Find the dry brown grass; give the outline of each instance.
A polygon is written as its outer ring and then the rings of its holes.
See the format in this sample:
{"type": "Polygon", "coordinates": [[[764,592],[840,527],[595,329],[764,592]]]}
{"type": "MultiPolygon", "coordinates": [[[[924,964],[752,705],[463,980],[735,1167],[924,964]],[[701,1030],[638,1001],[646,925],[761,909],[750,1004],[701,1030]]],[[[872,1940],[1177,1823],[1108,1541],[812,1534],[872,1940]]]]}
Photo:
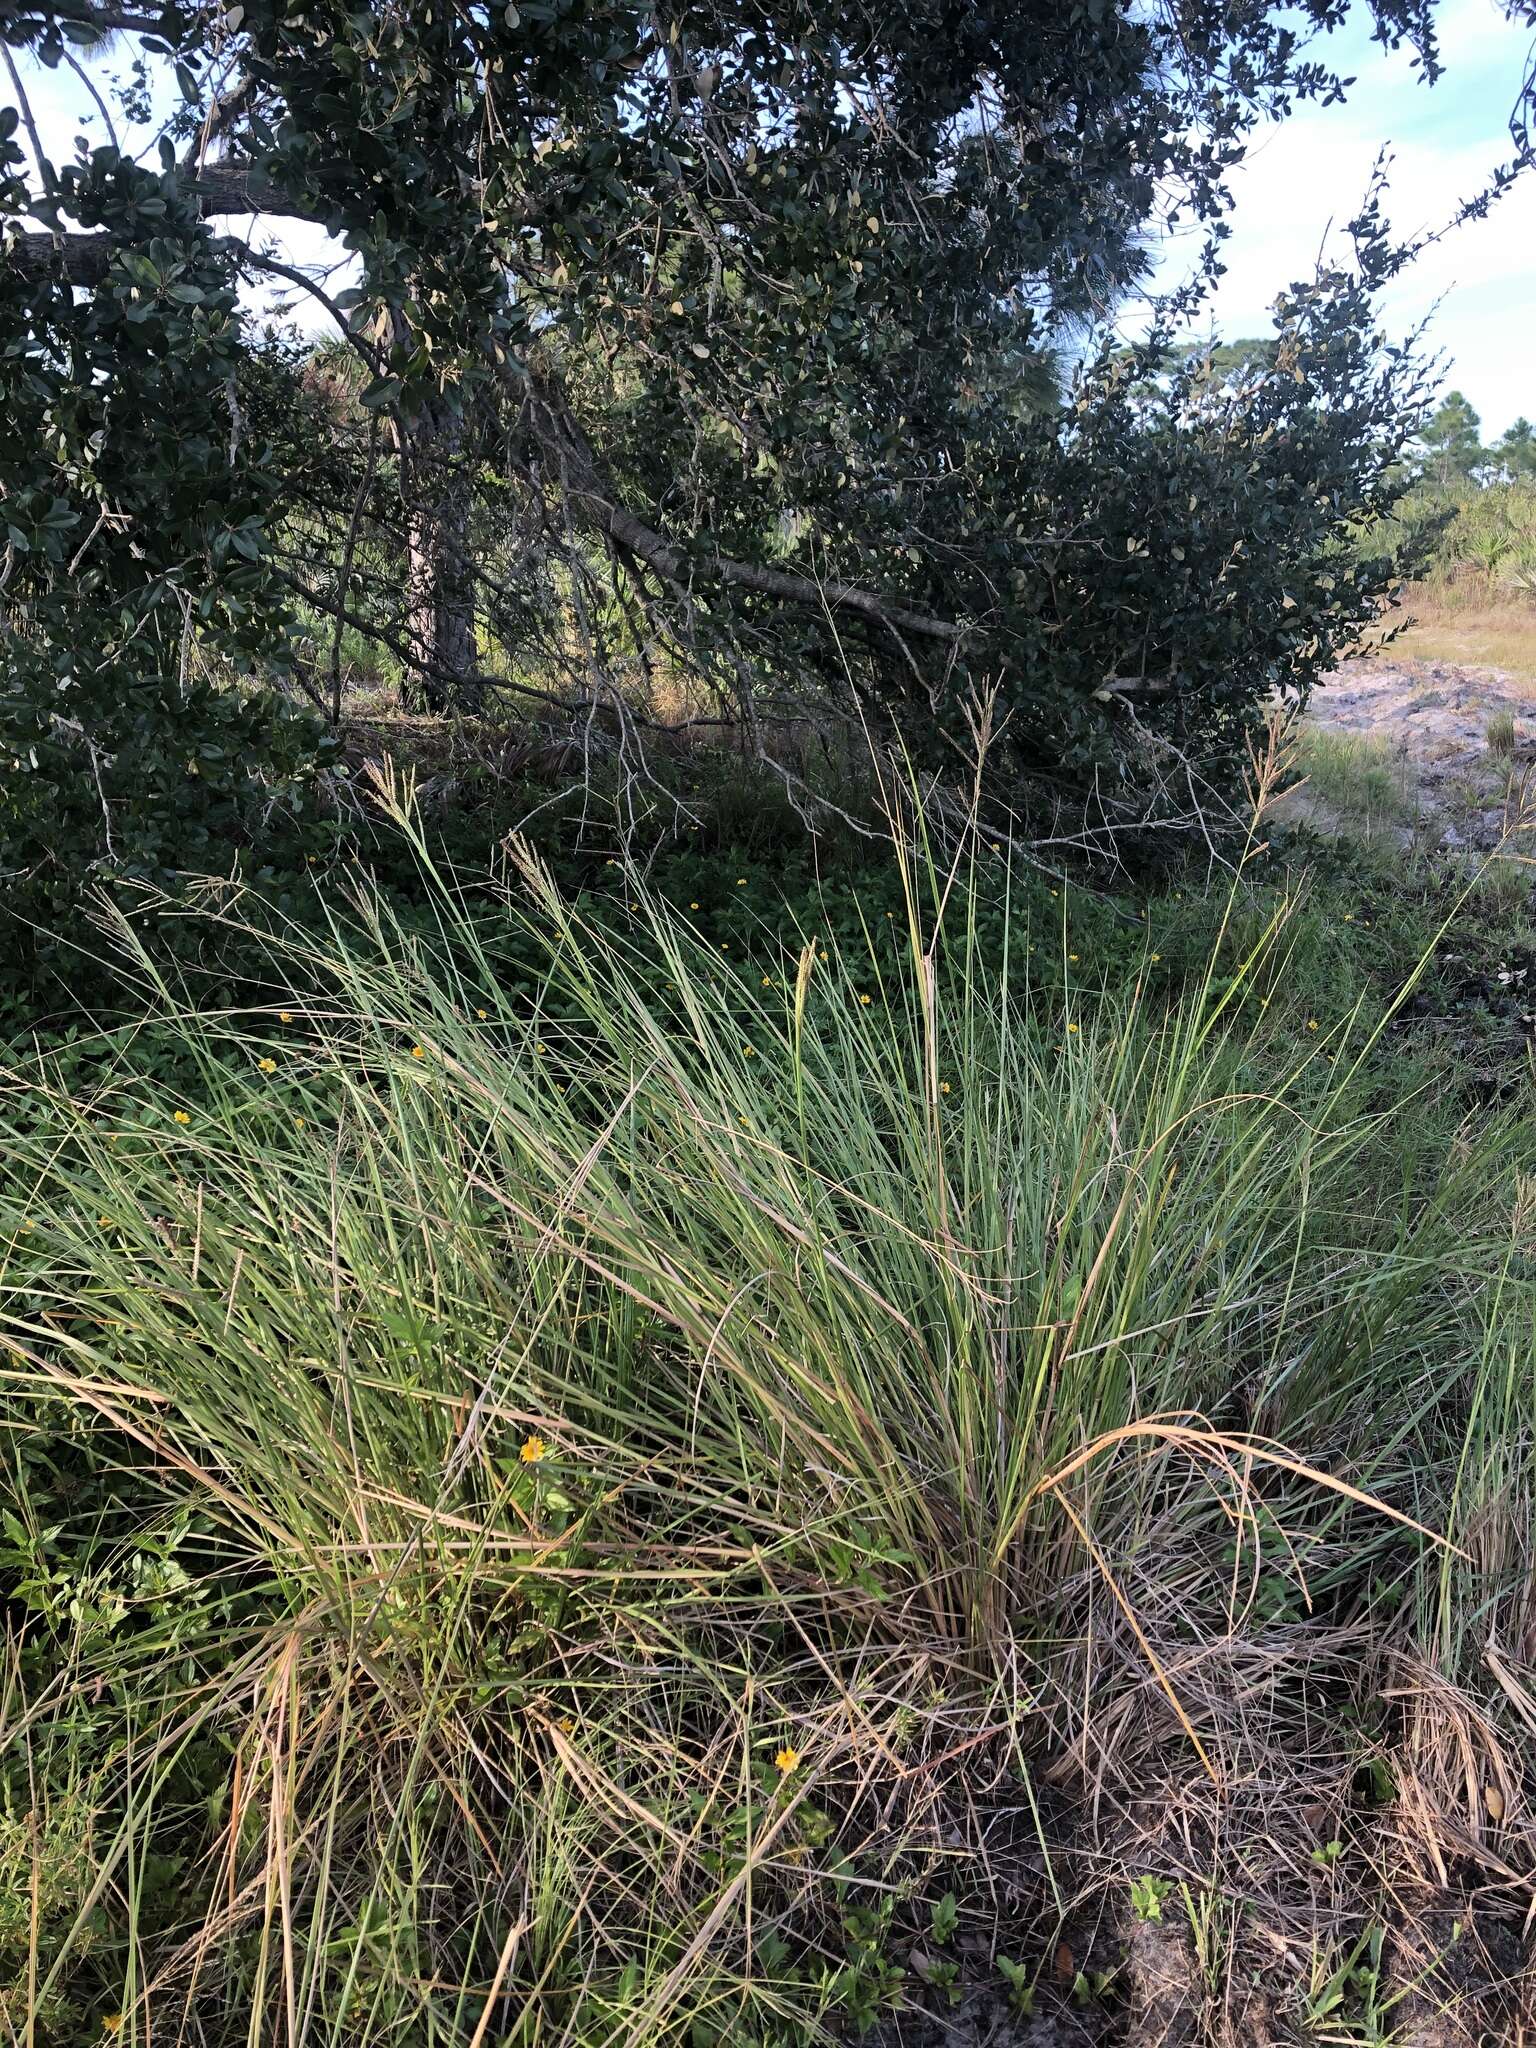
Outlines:
{"type": "Polygon", "coordinates": [[[1405,611],[1412,623],[1388,650],[1388,655],[1498,669],[1536,691],[1536,600],[1468,585],[1443,588],[1411,585],[1405,596],[1405,611]]]}

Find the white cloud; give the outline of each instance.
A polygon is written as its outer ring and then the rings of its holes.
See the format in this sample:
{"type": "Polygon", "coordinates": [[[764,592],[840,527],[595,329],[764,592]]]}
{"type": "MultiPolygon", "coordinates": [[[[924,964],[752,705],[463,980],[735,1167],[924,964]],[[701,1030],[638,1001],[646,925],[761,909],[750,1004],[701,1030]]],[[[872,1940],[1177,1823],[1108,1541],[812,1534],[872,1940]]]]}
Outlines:
{"type": "MultiPolygon", "coordinates": [[[[1365,192],[1376,155],[1383,145],[1395,144],[1387,211],[1395,231],[1404,235],[1443,225],[1512,152],[1507,123],[1530,56],[1530,30],[1514,28],[1491,0],[1453,0],[1439,22],[1446,77],[1430,90],[1416,77],[1406,51],[1385,54],[1354,27],[1324,54],[1359,79],[1345,107],[1305,108],[1263,133],[1234,177],[1233,232],[1222,253],[1227,271],[1211,301],[1215,325],[1228,336],[1269,330],[1268,306],[1290,280],[1308,275],[1330,240],[1340,256],[1348,253],[1343,230],[1365,192]]],[[[1401,335],[1437,307],[1430,328],[1431,345],[1450,359],[1447,381],[1465,390],[1493,437],[1521,412],[1536,414],[1536,176],[1535,172],[1514,185],[1481,221],[1467,222],[1425,252],[1384,299],[1387,324],[1401,335]]],[[[1174,244],[1164,260],[1163,276],[1181,275],[1190,261],[1187,245],[1174,244]]]]}

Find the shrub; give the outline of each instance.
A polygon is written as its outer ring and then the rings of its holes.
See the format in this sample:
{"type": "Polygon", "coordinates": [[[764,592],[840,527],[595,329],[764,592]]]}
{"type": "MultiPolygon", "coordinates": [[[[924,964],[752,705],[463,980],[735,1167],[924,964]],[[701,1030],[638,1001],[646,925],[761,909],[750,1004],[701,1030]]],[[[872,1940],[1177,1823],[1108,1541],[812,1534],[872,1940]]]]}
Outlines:
{"type": "MultiPolygon", "coordinates": [[[[5,587],[0,619],[0,868],[7,877],[0,919],[0,983],[48,971],[67,980],[77,914],[88,887],[116,877],[169,883],[182,875],[297,864],[324,839],[316,783],[333,741],[271,691],[238,686],[255,672],[269,684],[288,661],[283,598],[262,545],[273,482],[229,402],[237,358],[236,296],[228,264],[173,177],[137,168],[107,149],[64,171],[54,200],[113,238],[112,264],[96,291],[78,298],[66,276],[14,271],[0,302],[0,471],[4,478],[5,587]]],[[[14,109],[0,110],[0,202],[24,210],[14,109]]]]}

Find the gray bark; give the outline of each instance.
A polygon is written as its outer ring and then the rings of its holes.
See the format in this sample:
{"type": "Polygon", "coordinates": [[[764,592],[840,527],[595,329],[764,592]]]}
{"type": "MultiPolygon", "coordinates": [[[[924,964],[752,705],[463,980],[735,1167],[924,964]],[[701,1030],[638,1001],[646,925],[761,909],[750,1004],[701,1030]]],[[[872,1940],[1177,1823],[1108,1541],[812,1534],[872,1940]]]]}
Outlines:
{"type": "Polygon", "coordinates": [[[470,476],[463,454],[463,421],[458,409],[445,399],[429,401],[403,427],[403,481],[407,494],[407,634],[425,673],[409,688],[418,693],[425,709],[439,712],[453,708],[468,692],[476,673],[473,572],[469,552],[470,476]]]}

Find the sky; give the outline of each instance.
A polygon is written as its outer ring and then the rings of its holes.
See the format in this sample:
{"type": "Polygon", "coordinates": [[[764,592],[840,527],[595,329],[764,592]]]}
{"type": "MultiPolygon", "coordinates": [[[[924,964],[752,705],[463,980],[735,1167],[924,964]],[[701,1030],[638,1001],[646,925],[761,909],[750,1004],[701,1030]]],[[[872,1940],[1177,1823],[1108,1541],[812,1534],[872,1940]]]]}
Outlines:
{"type": "MultiPolygon", "coordinates": [[[[1246,161],[1233,174],[1232,234],[1223,251],[1227,271],[1209,307],[1215,331],[1229,339],[1271,331],[1268,307],[1288,282],[1310,275],[1332,232],[1345,254],[1342,230],[1366,190],[1373,162],[1384,144],[1395,148],[1387,215],[1400,235],[1442,224],[1511,151],[1508,121],[1532,55],[1532,30],[1511,26],[1496,0],[1446,0],[1438,15],[1445,76],[1426,88],[1405,52],[1388,55],[1370,40],[1368,15],[1358,1],[1349,24],[1319,46],[1330,66],[1357,79],[1345,105],[1305,108],[1254,136],[1246,161]]],[[[1521,413],[1536,418],[1536,174],[1534,168],[1479,222],[1468,223],[1425,252],[1391,290],[1382,308],[1389,331],[1399,338],[1434,310],[1428,338],[1447,363],[1446,387],[1462,389],[1482,418],[1485,439],[1493,440],[1521,413]]],[[[48,151],[67,158],[77,131],[99,140],[103,129],[81,85],[67,72],[45,73],[33,65],[26,80],[48,151]]],[[[292,262],[314,261],[324,239],[292,223],[271,245],[292,262]]],[[[1159,279],[1173,283],[1192,266],[1194,243],[1175,236],[1160,251],[1159,279]]],[[[299,301],[294,314],[307,326],[325,317],[310,301],[299,301]]]]}
{"type": "MultiPolygon", "coordinates": [[[[1348,251],[1341,229],[1358,207],[1380,148],[1394,147],[1387,215],[1400,236],[1443,223],[1512,151],[1508,123],[1532,54],[1533,30],[1513,27],[1494,0],[1449,0],[1439,14],[1444,76],[1427,88],[1406,51],[1389,55],[1371,41],[1363,8],[1342,31],[1317,46],[1330,67],[1357,80],[1343,106],[1304,108],[1257,135],[1233,179],[1232,234],[1223,251],[1227,272],[1210,304],[1216,330],[1227,339],[1273,331],[1267,308],[1287,283],[1310,275],[1333,230],[1341,255],[1348,251]]],[[[1428,337],[1435,352],[1450,358],[1445,385],[1462,390],[1482,417],[1485,440],[1493,440],[1521,413],[1536,420],[1536,174],[1533,168],[1478,222],[1469,222],[1422,255],[1382,301],[1385,324],[1396,339],[1433,311],[1428,337]]],[[[1190,269],[1191,249],[1176,242],[1163,252],[1159,273],[1170,280],[1190,269]]]]}

